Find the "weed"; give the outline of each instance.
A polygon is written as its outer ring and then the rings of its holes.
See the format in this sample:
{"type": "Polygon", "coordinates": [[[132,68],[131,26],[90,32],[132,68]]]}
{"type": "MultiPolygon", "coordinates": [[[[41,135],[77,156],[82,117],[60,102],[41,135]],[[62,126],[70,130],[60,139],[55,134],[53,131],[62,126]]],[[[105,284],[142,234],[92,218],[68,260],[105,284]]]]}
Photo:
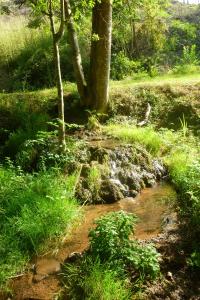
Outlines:
{"type": "Polygon", "coordinates": [[[185,138],[188,132],[188,127],[187,122],[185,118],[184,113],[182,119],[180,117],[181,128],[183,135],[184,139],[185,138]]]}

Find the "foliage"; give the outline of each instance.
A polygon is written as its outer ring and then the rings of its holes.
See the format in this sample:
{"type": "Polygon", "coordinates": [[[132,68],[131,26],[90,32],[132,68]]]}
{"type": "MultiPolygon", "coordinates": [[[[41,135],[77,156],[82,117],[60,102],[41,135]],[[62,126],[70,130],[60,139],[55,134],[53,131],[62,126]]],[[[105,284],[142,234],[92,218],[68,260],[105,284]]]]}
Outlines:
{"type": "Polygon", "coordinates": [[[200,223],[200,162],[196,155],[196,151],[190,148],[187,150],[183,151],[183,149],[176,150],[167,160],[169,167],[170,174],[171,178],[177,189],[179,193],[179,199],[178,203],[181,217],[186,221],[186,232],[188,236],[190,243],[191,250],[192,254],[190,262],[191,265],[199,267],[199,255],[198,255],[200,244],[199,245],[200,223]]]}
{"type": "Polygon", "coordinates": [[[122,273],[125,266],[129,266],[138,271],[140,276],[144,279],[146,277],[154,278],[158,275],[159,271],[158,254],[154,248],[150,245],[145,247],[140,246],[136,241],[129,239],[131,234],[133,234],[137,218],[133,215],[121,211],[119,212],[113,212],[106,215],[102,217],[95,222],[97,226],[95,229],[91,229],[89,234],[90,240],[90,249],[92,257],[99,257],[100,261],[104,263],[109,263],[113,270],[120,270],[121,268],[122,273]]]}
{"type": "Polygon", "coordinates": [[[72,138],[68,137],[66,140],[66,146],[67,148],[65,153],[60,153],[60,151],[57,139],[57,130],[53,131],[45,132],[44,131],[40,131],[36,134],[35,139],[26,139],[21,146],[20,151],[18,151],[15,157],[17,164],[21,166],[23,170],[30,171],[34,170],[37,171],[43,170],[44,171],[54,167],[63,169],[65,167],[70,163],[74,162],[76,154],[81,146],[81,143],[72,138]]]}
{"type": "Polygon", "coordinates": [[[111,71],[111,75],[112,79],[116,80],[120,80],[124,78],[125,77],[133,75],[135,73],[142,72],[143,70],[139,61],[135,61],[131,60],[121,51],[120,52],[116,54],[114,53],[112,57],[111,71]]]}
{"type": "Polygon", "coordinates": [[[7,169],[0,167],[0,212],[1,216],[0,223],[0,237],[1,241],[0,252],[0,261],[1,265],[0,276],[0,285],[4,284],[8,278],[22,269],[29,256],[45,248],[45,243],[50,239],[54,239],[60,235],[67,232],[73,221],[77,217],[79,213],[78,207],[74,199],[73,190],[73,186],[75,179],[66,178],[58,172],[40,173],[36,175],[25,175],[19,170],[15,170],[12,166],[7,169]]]}
{"type": "Polygon", "coordinates": [[[124,280],[118,278],[114,272],[110,270],[109,266],[105,264],[101,264],[99,260],[93,261],[90,257],[85,257],[78,265],[68,264],[64,266],[64,279],[66,290],[67,296],[71,299],[82,300],[80,299],[94,300],[98,299],[107,300],[127,300],[131,299],[131,292],[128,286],[124,280]]]}

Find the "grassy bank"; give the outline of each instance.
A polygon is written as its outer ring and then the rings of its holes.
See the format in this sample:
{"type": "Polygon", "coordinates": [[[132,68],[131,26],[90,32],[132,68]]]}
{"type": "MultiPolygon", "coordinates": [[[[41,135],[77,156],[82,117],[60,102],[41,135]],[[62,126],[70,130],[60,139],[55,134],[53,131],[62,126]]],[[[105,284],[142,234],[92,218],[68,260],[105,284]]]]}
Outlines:
{"type": "Polygon", "coordinates": [[[0,272],[0,288],[7,282],[9,278],[22,270],[25,266],[32,255],[40,253],[52,244],[54,246],[60,236],[66,235],[70,230],[73,224],[80,214],[78,205],[73,195],[75,176],[66,178],[58,172],[54,171],[36,174],[34,175],[24,174],[19,170],[15,170],[12,168],[6,168],[0,167],[0,212],[1,216],[0,223],[0,263],[1,267],[0,272]]]}
{"type": "Polygon", "coordinates": [[[189,253],[192,255],[188,262],[193,266],[200,267],[200,246],[199,242],[200,228],[200,175],[200,160],[199,162],[200,146],[199,141],[190,133],[186,125],[182,126],[182,130],[175,132],[166,129],[157,131],[152,127],[139,128],[133,125],[112,124],[104,127],[105,131],[114,137],[119,139],[126,143],[130,143],[134,145],[140,144],[153,154],[152,155],[162,158],[168,167],[171,180],[175,187],[178,193],[178,198],[177,207],[179,211],[179,215],[186,229],[185,233],[188,239],[189,253]]]}

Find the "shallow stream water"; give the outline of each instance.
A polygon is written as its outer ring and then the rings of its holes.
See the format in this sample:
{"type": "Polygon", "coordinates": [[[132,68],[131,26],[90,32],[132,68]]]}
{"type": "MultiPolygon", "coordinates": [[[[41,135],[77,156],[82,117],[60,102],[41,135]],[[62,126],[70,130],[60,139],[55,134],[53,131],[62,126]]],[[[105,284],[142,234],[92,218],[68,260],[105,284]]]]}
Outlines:
{"type": "Polygon", "coordinates": [[[163,182],[158,184],[151,188],[145,188],[137,197],[133,198],[125,198],[120,201],[113,204],[95,205],[89,206],[85,208],[86,212],[86,218],[94,220],[100,216],[112,211],[117,211],[122,210],[127,212],[136,214],[139,218],[135,234],[137,238],[142,239],[150,238],[155,236],[161,232],[163,227],[174,222],[175,215],[173,207],[174,203],[176,199],[176,193],[171,185],[167,183],[163,182]]]}

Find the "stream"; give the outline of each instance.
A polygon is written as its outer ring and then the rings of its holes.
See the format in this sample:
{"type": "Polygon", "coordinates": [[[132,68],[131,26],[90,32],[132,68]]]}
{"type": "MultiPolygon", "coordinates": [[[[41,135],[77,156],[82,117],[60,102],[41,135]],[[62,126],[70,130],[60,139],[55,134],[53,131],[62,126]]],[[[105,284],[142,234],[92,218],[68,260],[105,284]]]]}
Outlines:
{"type": "Polygon", "coordinates": [[[57,251],[44,255],[46,256],[36,257],[32,262],[34,265],[34,271],[33,269],[12,281],[11,286],[15,295],[13,299],[17,300],[30,299],[41,299],[50,300],[55,299],[55,294],[59,292],[60,288],[59,276],[56,274],[60,272],[61,264],[74,253],[78,252],[79,253],[87,249],[89,245],[88,233],[90,228],[94,227],[94,220],[109,212],[123,210],[127,212],[136,214],[139,218],[135,233],[135,238],[142,240],[149,240],[157,236],[162,230],[166,230],[168,226],[172,226],[176,221],[176,215],[173,208],[173,203],[176,198],[176,194],[172,186],[165,182],[161,182],[150,188],[145,188],[136,198],[126,198],[112,204],[89,205],[83,208],[85,212],[83,220],[72,232],[70,236],[66,237],[58,247],[57,251]]]}

